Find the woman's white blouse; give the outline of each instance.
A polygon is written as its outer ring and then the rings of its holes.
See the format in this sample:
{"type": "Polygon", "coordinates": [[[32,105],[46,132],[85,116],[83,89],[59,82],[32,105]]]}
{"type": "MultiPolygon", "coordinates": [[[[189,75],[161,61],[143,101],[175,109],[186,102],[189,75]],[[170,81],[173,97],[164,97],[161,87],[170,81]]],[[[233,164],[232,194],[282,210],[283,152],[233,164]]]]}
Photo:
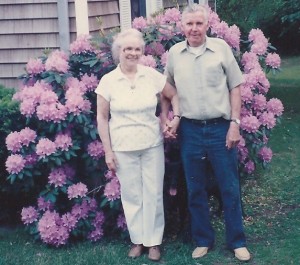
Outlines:
{"type": "Polygon", "coordinates": [[[162,91],[166,83],[166,77],[154,69],[143,65],[138,65],[138,69],[133,84],[121,71],[120,66],[109,73],[103,76],[95,92],[100,95],[110,103],[110,111],[109,130],[112,148],[113,151],[131,151],[144,149],[156,146],[162,143],[163,139],[159,118],[155,116],[158,99],[157,95],[162,91]]]}

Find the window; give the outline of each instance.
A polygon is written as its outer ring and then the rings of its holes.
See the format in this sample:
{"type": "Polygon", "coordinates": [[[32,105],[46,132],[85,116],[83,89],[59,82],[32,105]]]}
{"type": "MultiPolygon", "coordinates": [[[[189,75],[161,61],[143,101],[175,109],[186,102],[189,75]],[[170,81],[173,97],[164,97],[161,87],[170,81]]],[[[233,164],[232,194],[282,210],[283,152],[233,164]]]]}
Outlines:
{"type": "Polygon", "coordinates": [[[143,16],[144,18],[146,15],[146,4],[145,0],[130,0],[131,6],[131,16],[132,20],[137,17],[143,16]]]}

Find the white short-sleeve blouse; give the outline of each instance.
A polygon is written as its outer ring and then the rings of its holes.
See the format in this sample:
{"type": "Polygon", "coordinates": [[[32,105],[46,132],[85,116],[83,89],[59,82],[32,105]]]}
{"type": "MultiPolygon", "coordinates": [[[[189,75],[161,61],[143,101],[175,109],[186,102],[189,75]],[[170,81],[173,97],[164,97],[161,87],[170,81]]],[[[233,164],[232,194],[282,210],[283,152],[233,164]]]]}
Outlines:
{"type": "Polygon", "coordinates": [[[158,101],[157,95],[162,91],[166,83],[166,77],[154,69],[143,65],[138,65],[137,73],[133,84],[123,73],[119,66],[114,70],[102,77],[95,92],[100,95],[110,103],[110,111],[109,130],[112,148],[113,151],[129,151],[140,150],[156,146],[162,144],[163,138],[160,126],[160,120],[155,114],[158,101]]]}

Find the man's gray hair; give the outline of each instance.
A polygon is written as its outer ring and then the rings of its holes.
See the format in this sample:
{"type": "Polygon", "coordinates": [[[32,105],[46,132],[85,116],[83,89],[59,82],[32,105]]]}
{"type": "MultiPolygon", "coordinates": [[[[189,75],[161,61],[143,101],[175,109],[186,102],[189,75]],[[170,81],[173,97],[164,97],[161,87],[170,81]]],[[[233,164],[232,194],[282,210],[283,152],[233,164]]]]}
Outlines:
{"type": "Polygon", "coordinates": [[[125,30],[117,34],[113,42],[111,49],[113,58],[115,63],[118,64],[119,62],[120,49],[126,39],[131,37],[136,38],[140,41],[142,50],[144,53],[145,45],[145,41],[144,41],[142,33],[135,29],[131,28],[126,30],[125,30]]]}
{"type": "Polygon", "coordinates": [[[182,21],[184,21],[186,17],[186,15],[191,13],[200,12],[203,14],[206,23],[207,21],[208,23],[208,15],[209,15],[207,6],[199,4],[189,4],[189,5],[185,7],[182,13],[182,21]]]}

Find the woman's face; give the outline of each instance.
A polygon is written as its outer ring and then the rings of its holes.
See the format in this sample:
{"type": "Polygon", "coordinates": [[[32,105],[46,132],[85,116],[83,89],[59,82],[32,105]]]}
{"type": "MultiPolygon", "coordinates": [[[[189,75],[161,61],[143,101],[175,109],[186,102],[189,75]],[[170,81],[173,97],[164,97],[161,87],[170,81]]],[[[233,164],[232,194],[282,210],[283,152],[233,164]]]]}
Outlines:
{"type": "Polygon", "coordinates": [[[139,39],[134,37],[128,37],[124,40],[123,44],[120,49],[120,64],[126,66],[134,66],[138,64],[139,60],[143,53],[143,51],[141,43],[139,39]]]}

